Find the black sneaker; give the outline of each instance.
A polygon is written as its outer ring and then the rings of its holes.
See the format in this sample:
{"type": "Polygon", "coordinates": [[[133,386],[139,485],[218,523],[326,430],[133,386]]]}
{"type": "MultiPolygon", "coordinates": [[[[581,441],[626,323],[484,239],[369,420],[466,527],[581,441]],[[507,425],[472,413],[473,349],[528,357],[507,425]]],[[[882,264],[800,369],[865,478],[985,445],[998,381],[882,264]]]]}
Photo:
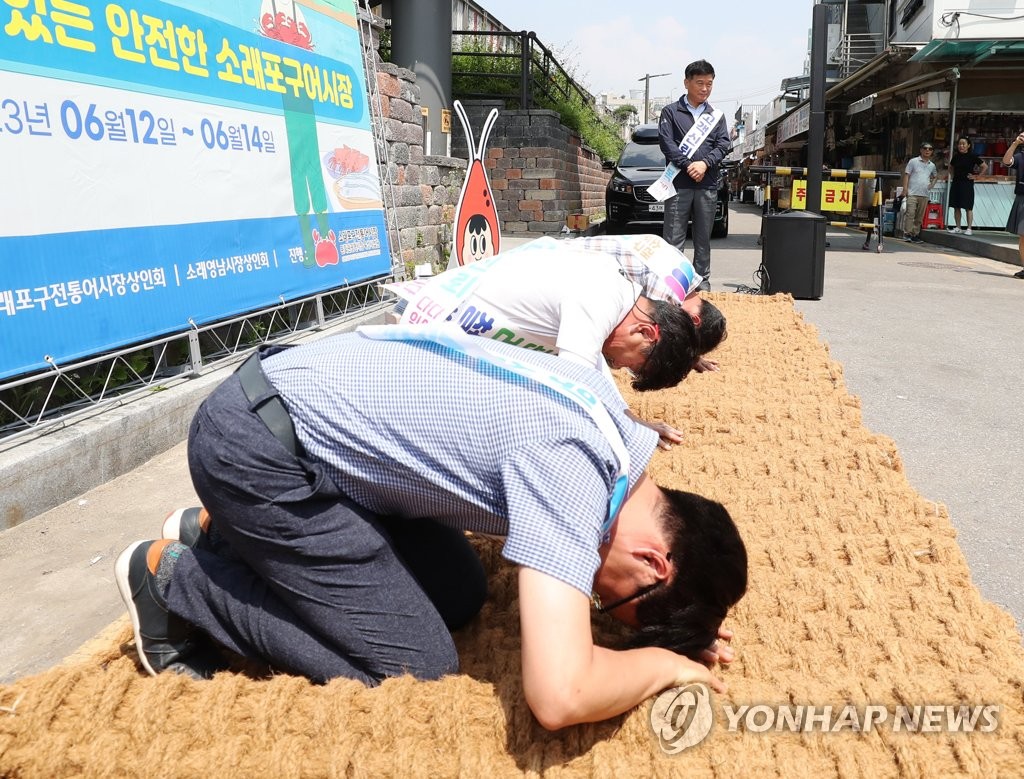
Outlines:
{"type": "Polygon", "coordinates": [[[190,548],[209,549],[211,545],[208,533],[205,528],[209,526],[210,518],[208,512],[202,507],[179,508],[166,517],[162,527],[162,538],[176,540],[190,548]]]}
{"type": "Polygon", "coordinates": [[[196,639],[203,635],[188,623],[167,611],[163,597],[157,591],[156,576],[148,570],[146,556],[153,541],[137,541],[125,549],[115,561],[115,580],[132,622],[137,652],[144,669],[153,676],[165,671],[180,673],[197,679],[209,678],[215,671],[227,666],[225,661],[219,660],[208,640],[201,642],[196,639]]]}
{"type": "Polygon", "coordinates": [[[1024,279],[1024,269],[1022,269],[1022,270],[1014,274],[1013,273],[1013,278],[1024,279]]]}
{"type": "Polygon", "coordinates": [[[924,243],[925,241],[919,236],[915,236],[912,240],[913,243],[924,243]]]}

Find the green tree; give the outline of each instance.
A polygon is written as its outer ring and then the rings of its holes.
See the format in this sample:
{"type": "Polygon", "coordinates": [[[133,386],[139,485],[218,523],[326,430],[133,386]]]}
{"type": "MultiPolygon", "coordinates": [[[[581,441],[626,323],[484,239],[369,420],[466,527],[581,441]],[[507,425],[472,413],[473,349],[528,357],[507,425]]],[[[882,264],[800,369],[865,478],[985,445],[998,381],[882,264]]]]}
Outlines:
{"type": "Polygon", "coordinates": [[[636,107],[630,104],[626,104],[615,108],[612,112],[613,119],[621,126],[626,126],[632,118],[638,117],[638,113],[636,107]]]}
{"type": "MultiPolygon", "coordinates": [[[[535,107],[551,109],[557,112],[563,125],[579,134],[584,143],[595,150],[602,159],[616,159],[624,146],[620,134],[620,127],[608,117],[599,116],[594,105],[585,101],[570,83],[571,77],[560,65],[553,68],[552,63],[543,61],[535,51],[530,66],[531,99],[535,107]]],[[[523,66],[518,52],[497,52],[488,48],[485,42],[472,41],[464,44],[459,51],[453,52],[452,65],[452,96],[501,97],[509,108],[519,108],[521,70],[523,66]]]]}

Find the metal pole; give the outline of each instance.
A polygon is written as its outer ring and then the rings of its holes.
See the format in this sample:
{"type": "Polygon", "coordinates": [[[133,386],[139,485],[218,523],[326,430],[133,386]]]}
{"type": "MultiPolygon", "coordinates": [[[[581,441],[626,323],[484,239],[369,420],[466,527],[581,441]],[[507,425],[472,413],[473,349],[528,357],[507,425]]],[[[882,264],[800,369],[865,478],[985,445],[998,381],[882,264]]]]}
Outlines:
{"type": "Polygon", "coordinates": [[[531,108],[529,83],[530,77],[531,46],[529,33],[521,30],[520,37],[521,69],[520,76],[520,108],[524,110],[531,108]]]}
{"type": "Polygon", "coordinates": [[[810,108],[808,134],[807,187],[807,195],[806,208],[808,212],[820,213],[822,173],[825,121],[824,111],[826,46],[827,42],[827,5],[817,4],[813,8],[812,27],[810,85],[810,108]]]}
{"type": "Polygon", "coordinates": [[[424,143],[424,154],[441,155],[444,148],[444,135],[441,130],[441,111],[450,108],[452,87],[451,64],[452,59],[451,4],[417,2],[413,0],[393,0],[392,55],[395,64],[413,71],[417,77],[421,107],[428,109],[423,121],[424,137],[433,139],[436,149],[424,143]]]}
{"type": "MultiPolygon", "coordinates": [[[[881,177],[876,177],[875,182],[873,198],[877,203],[877,222],[878,226],[877,245],[877,252],[881,253],[884,240],[884,201],[882,196],[881,183],[881,177]]],[[[869,234],[866,246],[870,241],[870,236],[869,234]]],[[[895,221],[894,223],[894,233],[895,231],[895,221]]]]}
{"type": "Polygon", "coordinates": [[[670,73],[663,73],[661,74],[646,74],[637,81],[645,81],[644,108],[643,114],[645,125],[649,120],[649,83],[652,78],[660,77],[670,75],[670,73]]]}
{"type": "MultiPolygon", "coordinates": [[[[960,74],[958,68],[953,68],[954,84],[951,105],[951,117],[950,136],[948,148],[949,152],[949,159],[951,160],[954,150],[957,138],[956,131],[958,88],[960,74]]],[[[952,173],[947,162],[947,179],[943,197],[943,218],[944,224],[948,225],[948,203],[952,182],[951,177],[952,173]]]]}

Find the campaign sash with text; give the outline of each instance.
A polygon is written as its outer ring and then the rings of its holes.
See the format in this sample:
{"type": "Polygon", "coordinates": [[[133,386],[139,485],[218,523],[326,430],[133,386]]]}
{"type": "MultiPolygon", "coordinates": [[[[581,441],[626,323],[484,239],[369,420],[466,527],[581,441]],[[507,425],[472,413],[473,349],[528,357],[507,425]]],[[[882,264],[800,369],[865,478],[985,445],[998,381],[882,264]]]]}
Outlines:
{"type": "MultiPolygon", "coordinates": [[[[679,149],[686,157],[690,159],[725,115],[719,108],[711,111],[705,111],[695,120],[694,124],[680,142],[679,149]]],[[[672,183],[680,169],[670,161],[661,177],[648,188],[648,193],[660,202],[667,199],[676,193],[672,183]]]]}
{"type": "Polygon", "coordinates": [[[359,326],[358,331],[362,336],[376,340],[415,341],[435,343],[480,361],[494,365],[506,371],[539,383],[580,406],[591,418],[612,447],[618,461],[618,472],[609,502],[608,514],[602,526],[602,544],[608,541],[612,527],[628,492],[629,452],[607,410],[595,393],[584,384],[539,366],[531,365],[481,347],[476,339],[454,328],[439,326],[417,327],[398,325],[359,326]]]}

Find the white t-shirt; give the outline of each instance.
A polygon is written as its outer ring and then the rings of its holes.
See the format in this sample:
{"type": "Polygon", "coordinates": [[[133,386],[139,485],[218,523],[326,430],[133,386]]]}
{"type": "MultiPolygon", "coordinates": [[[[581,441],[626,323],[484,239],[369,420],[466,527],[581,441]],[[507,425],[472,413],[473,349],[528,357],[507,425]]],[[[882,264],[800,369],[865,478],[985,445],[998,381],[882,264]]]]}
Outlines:
{"type": "Polygon", "coordinates": [[[607,372],[607,365],[602,355],[603,343],[629,312],[641,293],[641,288],[626,278],[615,258],[604,253],[578,250],[561,252],[531,251],[525,247],[510,253],[489,269],[474,291],[450,319],[468,333],[503,341],[525,348],[552,353],[607,372]]]}
{"type": "Polygon", "coordinates": [[[919,156],[910,160],[906,167],[909,195],[914,196],[927,196],[932,178],[936,176],[936,166],[930,161],[925,161],[919,156]]]}

